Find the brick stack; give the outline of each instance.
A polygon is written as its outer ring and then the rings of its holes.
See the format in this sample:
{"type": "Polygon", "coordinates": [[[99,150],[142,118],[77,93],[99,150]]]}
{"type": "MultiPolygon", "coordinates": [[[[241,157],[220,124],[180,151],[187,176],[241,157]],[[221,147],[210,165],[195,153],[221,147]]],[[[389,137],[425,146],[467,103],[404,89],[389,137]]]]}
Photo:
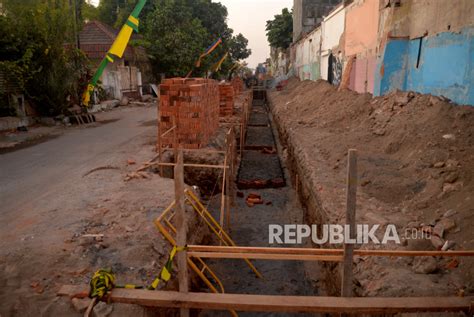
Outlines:
{"type": "Polygon", "coordinates": [[[234,87],[234,91],[236,95],[240,94],[243,89],[243,80],[238,76],[234,76],[236,77],[233,77],[231,82],[233,87],[234,87]]]}
{"type": "Polygon", "coordinates": [[[234,106],[234,98],[235,100],[234,88],[232,84],[230,83],[223,83],[219,84],[219,96],[220,100],[219,113],[220,116],[230,116],[233,114],[234,106]]]}
{"type": "MultiPolygon", "coordinates": [[[[173,126],[173,116],[177,127],[176,134],[178,144],[187,149],[197,149],[206,146],[218,127],[219,115],[219,94],[218,85],[216,81],[210,79],[198,78],[174,78],[170,79],[165,79],[160,86],[159,125],[162,134],[173,126]]],[[[162,147],[173,147],[174,132],[172,132],[161,138],[162,147]]]]}

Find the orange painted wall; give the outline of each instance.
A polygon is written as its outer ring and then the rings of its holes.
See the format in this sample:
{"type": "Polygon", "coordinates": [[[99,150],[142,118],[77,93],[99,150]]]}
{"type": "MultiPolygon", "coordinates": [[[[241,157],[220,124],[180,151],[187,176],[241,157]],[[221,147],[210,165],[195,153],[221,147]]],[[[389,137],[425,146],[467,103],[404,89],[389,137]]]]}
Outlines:
{"type": "Polygon", "coordinates": [[[368,51],[375,50],[377,43],[378,24],[379,16],[379,0],[360,0],[354,2],[354,4],[346,8],[345,33],[345,55],[348,56],[361,53],[368,51]]]}

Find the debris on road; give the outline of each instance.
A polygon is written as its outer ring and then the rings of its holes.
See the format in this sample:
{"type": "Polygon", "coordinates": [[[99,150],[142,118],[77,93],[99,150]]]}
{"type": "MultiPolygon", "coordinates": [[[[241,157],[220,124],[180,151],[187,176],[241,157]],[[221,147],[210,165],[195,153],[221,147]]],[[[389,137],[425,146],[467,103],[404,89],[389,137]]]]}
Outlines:
{"type": "Polygon", "coordinates": [[[117,170],[121,169],[119,167],[110,165],[106,165],[106,166],[97,167],[89,171],[82,176],[83,177],[85,177],[97,171],[104,170],[109,170],[113,169],[117,170]]]}

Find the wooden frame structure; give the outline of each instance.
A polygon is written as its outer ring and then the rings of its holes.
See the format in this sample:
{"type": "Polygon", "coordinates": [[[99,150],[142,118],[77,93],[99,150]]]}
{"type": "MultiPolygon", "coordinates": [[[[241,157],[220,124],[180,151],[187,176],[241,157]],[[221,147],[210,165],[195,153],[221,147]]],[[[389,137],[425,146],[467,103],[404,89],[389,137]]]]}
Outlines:
{"type": "MultiPolygon", "coordinates": [[[[217,153],[224,154],[224,161],[223,165],[188,163],[183,163],[183,167],[206,168],[213,168],[222,169],[223,173],[221,189],[220,226],[229,230],[230,230],[230,208],[235,205],[235,191],[232,185],[235,181],[236,168],[237,162],[235,134],[234,128],[232,127],[226,132],[225,139],[225,150],[199,149],[184,149],[180,148],[180,151],[185,152],[217,153]]],[[[163,162],[163,156],[166,150],[170,150],[174,151],[176,161],[177,156],[177,149],[178,145],[176,137],[176,129],[175,120],[173,116],[173,126],[162,134],[159,133],[158,142],[158,153],[155,157],[140,168],[137,171],[143,170],[151,166],[159,166],[161,176],[164,172],[163,167],[176,167],[178,163],[163,162]],[[162,148],[161,137],[165,136],[173,131],[173,148],[162,148]],[[157,163],[153,161],[158,160],[157,163]]]]}
{"type": "MultiPolygon", "coordinates": [[[[251,247],[239,247],[227,241],[226,246],[189,245],[184,252],[178,253],[178,264],[179,292],[138,290],[134,289],[113,289],[107,299],[114,302],[137,304],[145,306],[167,307],[180,308],[180,316],[189,316],[189,309],[228,309],[234,317],[237,311],[262,311],[309,312],[351,314],[385,314],[416,312],[459,312],[474,313],[474,296],[466,297],[404,297],[390,298],[372,297],[368,298],[352,297],[353,289],[352,281],[353,257],[358,256],[474,256],[474,251],[415,251],[393,250],[354,250],[345,245],[343,249],[285,248],[251,247]],[[255,269],[248,259],[315,261],[326,261],[341,262],[343,266],[341,297],[256,295],[238,294],[224,294],[223,285],[215,275],[205,264],[202,258],[231,258],[244,259],[257,274],[255,269]],[[189,292],[188,284],[188,266],[196,272],[210,288],[213,293],[199,293],[189,292]],[[222,289],[220,293],[204,274],[206,270],[222,289]],[[203,264],[203,268],[199,270],[193,259],[203,264]]],[[[188,201],[196,212],[204,219],[214,233],[223,241],[230,240],[223,228],[209,213],[192,192],[184,189],[183,168],[183,153],[181,149],[177,151],[177,161],[175,165],[175,200],[154,223],[172,245],[182,246],[186,245],[186,219],[184,215],[185,202],[188,201]],[[176,241],[171,235],[172,234],[161,225],[162,220],[177,235],[176,241]],[[173,216],[177,216],[175,228],[171,223],[173,216]],[[167,215],[174,206],[175,215],[167,215]]],[[[346,223],[353,225],[355,221],[355,200],[357,181],[357,152],[350,149],[348,158],[346,223]]],[[[88,290],[81,286],[64,285],[59,291],[59,295],[74,297],[87,297],[88,290]]],[[[233,165],[234,158],[226,151],[224,171],[231,170],[227,164],[233,165]]],[[[229,180],[224,177],[224,185],[228,185],[229,180]]],[[[223,222],[223,214],[221,209],[221,225],[223,222]]],[[[222,202],[228,202],[227,198],[223,198],[222,202]]]]}

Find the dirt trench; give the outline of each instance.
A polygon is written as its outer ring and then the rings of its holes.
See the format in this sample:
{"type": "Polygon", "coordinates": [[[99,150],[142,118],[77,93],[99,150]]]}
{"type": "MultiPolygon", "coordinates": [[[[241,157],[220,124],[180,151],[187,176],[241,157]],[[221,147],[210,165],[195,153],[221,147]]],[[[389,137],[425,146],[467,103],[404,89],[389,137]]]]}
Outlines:
{"type": "MultiPolygon", "coordinates": [[[[304,220],[304,211],[293,188],[287,183],[288,173],[280,158],[281,150],[277,134],[274,130],[264,94],[260,92],[254,95],[254,100],[245,142],[244,152],[240,163],[237,181],[238,190],[240,195],[236,199],[236,206],[231,209],[231,229],[230,234],[238,246],[255,246],[266,247],[279,245],[269,244],[268,231],[269,224],[301,224],[304,220]],[[264,202],[250,207],[246,202],[246,198],[250,193],[259,194],[264,202]]],[[[302,261],[282,261],[258,260],[252,261],[264,278],[257,278],[244,261],[235,259],[220,259],[207,262],[224,284],[226,293],[232,293],[268,295],[298,295],[307,296],[321,295],[325,292],[321,287],[319,272],[314,266],[302,261]]],[[[269,312],[238,312],[240,316],[304,316],[307,314],[296,314],[269,312]]],[[[202,311],[199,316],[229,316],[228,311],[202,311]]],[[[211,210],[217,210],[218,199],[214,199],[211,205],[217,205],[211,210]]]]}

